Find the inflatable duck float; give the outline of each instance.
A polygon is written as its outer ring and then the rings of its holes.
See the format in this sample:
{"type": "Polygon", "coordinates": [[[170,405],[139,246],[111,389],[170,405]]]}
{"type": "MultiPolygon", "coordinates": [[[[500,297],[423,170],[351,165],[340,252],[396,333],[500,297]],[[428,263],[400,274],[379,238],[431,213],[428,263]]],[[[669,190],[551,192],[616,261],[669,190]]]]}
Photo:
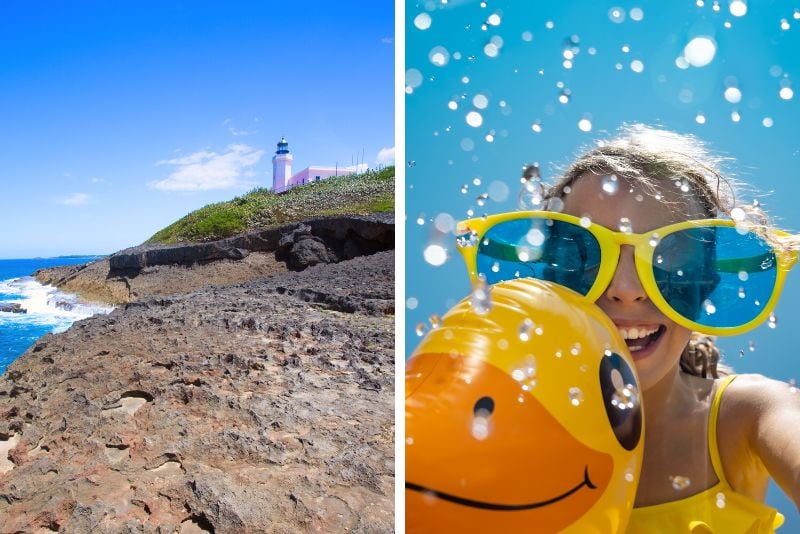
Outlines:
{"type": "Polygon", "coordinates": [[[638,382],[628,350],[613,324],[598,307],[566,288],[531,278],[498,283],[490,288],[490,306],[473,306],[469,297],[452,308],[420,344],[406,364],[406,532],[623,532],[634,500],[641,463],[643,423],[638,382]]]}

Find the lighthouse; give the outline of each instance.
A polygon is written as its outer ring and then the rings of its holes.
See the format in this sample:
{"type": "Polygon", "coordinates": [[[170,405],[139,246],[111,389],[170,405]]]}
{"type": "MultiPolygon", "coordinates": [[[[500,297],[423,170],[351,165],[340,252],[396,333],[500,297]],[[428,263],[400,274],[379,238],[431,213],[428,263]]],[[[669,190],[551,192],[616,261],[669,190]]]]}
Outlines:
{"type": "Polygon", "coordinates": [[[292,175],[292,165],[293,157],[288,148],[288,143],[283,136],[277,145],[277,150],[272,159],[273,165],[273,191],[278,192],[285,190],[292,175]]]}

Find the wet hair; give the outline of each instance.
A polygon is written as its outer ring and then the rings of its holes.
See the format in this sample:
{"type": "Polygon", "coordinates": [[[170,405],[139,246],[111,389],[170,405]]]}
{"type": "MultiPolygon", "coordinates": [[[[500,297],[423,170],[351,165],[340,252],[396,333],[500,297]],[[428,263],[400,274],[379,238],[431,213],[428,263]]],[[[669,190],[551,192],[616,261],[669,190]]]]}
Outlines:
{"type": "MultiPolygon", "coordinates": [[[[566,169],[560,179],[545,192],[545,201],[550,205],[550,199],[563,198],[577,179],[584,174],[606,175],[613,174],[636,183],[648,194],[655,195],[660,188],[677,186],[690,197],[696,199],[706,218],[729,216],[735,207],[742,209],[749,221],[766,232],[767,219],[756,203],[749,205],[737,204],[737,191],[743,187],[722,171],[727,159],[712,154],[701,140],[691,135],[684,135],[639,124],[623,125],[616,137],[599,143],[577,157],[566,169]]],[[[721,363],[721,354],[712,337],[694,333],[681,356],[681,371],[704,378],[717,378],[731,373],[732,369],[721,363]]],[[[526,168],[526,177],[533,173],[526,168]]]]}

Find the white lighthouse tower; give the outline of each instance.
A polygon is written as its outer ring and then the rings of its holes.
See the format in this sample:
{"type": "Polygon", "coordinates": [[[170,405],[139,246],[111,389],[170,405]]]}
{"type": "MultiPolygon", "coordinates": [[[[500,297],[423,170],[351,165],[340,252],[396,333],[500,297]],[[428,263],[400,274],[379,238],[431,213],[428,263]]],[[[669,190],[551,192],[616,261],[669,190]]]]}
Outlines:
{"type": "Polygon", "coordinates": [[[283,136],[277,145],[277,150],[272,159],[273,165],[273,191],[280,192],[286,189],[290,178],[292,177],[292,166],[293,156],[289,152],[288,143],[283,136]]]}

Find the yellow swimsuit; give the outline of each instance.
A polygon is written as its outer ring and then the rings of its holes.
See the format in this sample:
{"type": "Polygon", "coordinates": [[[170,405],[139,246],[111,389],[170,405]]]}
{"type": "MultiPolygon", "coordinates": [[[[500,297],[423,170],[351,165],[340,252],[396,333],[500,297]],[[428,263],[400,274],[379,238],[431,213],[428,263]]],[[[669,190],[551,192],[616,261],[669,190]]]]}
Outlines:
{"type": "Polygon", "coordinates": [[[774,509],[762,503],[733,491],[725,477],[718,449],[716,431],[720,402],[723,391],[736,376],[732,375],[725,378],[719,385],[712,403],[708,431],[709,450],[713,468],[719,480],[713,487],[687,498],[655,505],[633,508],[627,534],[654,533],[734,533],[755,534],[770,533],[784,523],[784,517],[774,509]]]}

